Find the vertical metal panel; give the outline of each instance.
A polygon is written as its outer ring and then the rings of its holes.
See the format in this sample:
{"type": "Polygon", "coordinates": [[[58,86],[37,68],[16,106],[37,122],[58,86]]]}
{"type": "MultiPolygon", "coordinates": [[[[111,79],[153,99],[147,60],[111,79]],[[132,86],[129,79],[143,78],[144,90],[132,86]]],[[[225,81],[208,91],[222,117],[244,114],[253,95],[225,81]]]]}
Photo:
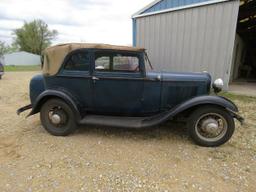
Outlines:
{"type": "Polygon", "coordinates": [[[232,57],[236,28],[237,17],[239,8],[239,1],[236,0],[187,9],[149,16],[137,18],[137,46],[144,47],[148,50],[149,56],[156,70],[174,71],[179,72],[188,72],[186,71],[197,72],[207,71],[212,75],[213,79],[222,78],[225,80],[227,90],[231,67],[232,57]]]}
{"type": "Polygon", "coordinates": [[[132,19],[132,26],[133,36],[132,35],[133,40],[132,38],[133,46],[136,46],[137,42],[136,43],[137,37],[136,39],[137,34],[136,36],[137,30],[137,28],[136,19],[132,19]]]}
{"type": "Polygon", "coordinates": [[[163,10],[177,7],[184,6],[198,3],[210,1],[211,0],[162,0],[143,12],[142,15],[143,13],[147,13],[163,10]]]}
{"type": "Polygon", "coordinates": [[[30,53],[22,51],[20,52],[14,52],[9,54],[5,54],[3,57],[4,64],[7,65],[23,66],[26,65],[40,65],[41,63],[41,57],[38,55],[37,55],[30,53]]]}

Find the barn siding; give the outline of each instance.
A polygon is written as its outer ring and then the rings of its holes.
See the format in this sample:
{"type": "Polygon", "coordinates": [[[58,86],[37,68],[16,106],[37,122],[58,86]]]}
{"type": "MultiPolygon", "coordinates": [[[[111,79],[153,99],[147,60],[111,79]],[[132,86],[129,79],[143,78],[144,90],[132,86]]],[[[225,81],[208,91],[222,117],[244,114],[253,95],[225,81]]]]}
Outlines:
{"type": "Polygon", "coordinates": [[[226,84],[225,87],[227,90],[231,68],[232,57],[236,28],[236,23],[239,6],[239,0],[234,1],[230,1],[198,7],[170,12],[154,15],[136,18],[136,45],[140,47],[144,47],[148,50],[149,56],[156,70],[184,72],[198,72],[207,71],[212,75],[213,79],[219,78],[223,78],[226,84]]]}
{"type": "Polygon", "coordinates": [[[7,65],[21,66],[30,65],[40,65],[41,63],[41,57],[38,55],[33,54],[26,52],[13,52],[15,53],[6,54],[3,56],[4,64],[7,65]]]}

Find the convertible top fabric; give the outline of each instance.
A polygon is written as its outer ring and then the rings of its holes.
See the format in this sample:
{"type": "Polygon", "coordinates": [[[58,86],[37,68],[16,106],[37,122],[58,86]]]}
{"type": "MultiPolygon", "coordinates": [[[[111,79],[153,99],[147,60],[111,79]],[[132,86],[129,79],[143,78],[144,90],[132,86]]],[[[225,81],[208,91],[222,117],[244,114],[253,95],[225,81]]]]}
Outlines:
{"type": "Polygon", "coordinates": [[[45,48],[44,55],[43,74],[45,75],[52,76],[57,74],[66,56],[72,51],[84,48],[99,49],[117,50],[130,51],[141,52],[146,50],[143,48],[132,47],[126,46],[120,46],[104,44],[97,44],[77,43],[71,43],[69,44],[63,44],[50,47],[46,49],[45,48]]]}

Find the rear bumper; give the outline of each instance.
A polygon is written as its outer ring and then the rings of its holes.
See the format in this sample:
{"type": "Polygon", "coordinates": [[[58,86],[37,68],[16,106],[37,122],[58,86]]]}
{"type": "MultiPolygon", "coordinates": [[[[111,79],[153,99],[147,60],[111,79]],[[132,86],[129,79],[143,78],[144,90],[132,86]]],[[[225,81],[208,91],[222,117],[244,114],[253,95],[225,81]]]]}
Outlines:
{"type": "Polygon", "coordinates": [[[23,112],[27,110],[32,109],[32,104],[30,104],[28,105],[18,109],[17,111],[17,115],[19,115],[23,112]]]}

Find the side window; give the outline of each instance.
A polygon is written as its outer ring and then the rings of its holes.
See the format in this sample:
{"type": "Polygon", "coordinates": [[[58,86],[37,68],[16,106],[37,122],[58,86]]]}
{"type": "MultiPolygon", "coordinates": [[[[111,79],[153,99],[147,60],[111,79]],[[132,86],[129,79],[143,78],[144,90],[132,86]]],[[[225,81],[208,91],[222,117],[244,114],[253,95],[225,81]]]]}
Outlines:
{"type": "Polygon", "coordinates": [[[116,71],[123,71],[134,72],[138,72],[139,70],[139,58],[135,56],[116,55],[113,59],[113,70],[116,71]]]}
{"type": "Polygon", "coordinates": [[[99,71],[110,70],[110,61],[111,57],[106,54],[96,54],[95,57],[96,55],[95,60],[95,69],[99,71]]]}
{"type": "Polygon", "coordinates": [[[98,71],[109,71],[116,72],[114,71],[125,72],[139,72],[139,56],[135,54],[129,53],[124,53],[104,52],[96,52],[95,55],[95,70],[98,71]]]}
{"type": "Polygon", "coordinates": [[[89,53],[87,52],[75,52],[75,53],[71,55],[71,56],[66,63],[64,68],[65,70],[74,71],[89,71],[90,62],[89,53]]]}

